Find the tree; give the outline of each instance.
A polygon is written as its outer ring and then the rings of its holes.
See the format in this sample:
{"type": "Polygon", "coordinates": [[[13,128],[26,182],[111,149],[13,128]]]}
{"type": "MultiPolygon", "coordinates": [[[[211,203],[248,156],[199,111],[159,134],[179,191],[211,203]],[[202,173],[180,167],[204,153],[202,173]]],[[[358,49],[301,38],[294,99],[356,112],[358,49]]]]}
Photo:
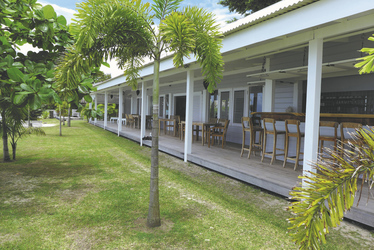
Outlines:
{"type": "Polygon", "coordinates": [[[77,110],[81,113],[81,116],[86,118],[86,119],[88,123],[90,118],[97,119],[101,119],[103,118],[103,114],[102,109],[98,108],[98,109],[89,108],[89,104],[88,102],[85,106],[77,110]]]}
{"type": "Polygon", "coordinates": [[[281,1],[279,0],[220,0],[219,3],[220,4],[224,6],[229,8],[230,12],[236,12],[239,14],[247,16],[248,15],[252,13],[260,10],[275,3],[281,1]]]}
{"type": "Polygon", "coordinates": [[[65,45],[70,42],[70,37],[66,29],[66,19],[62,16],[57,16],[52,6],[48,5],[43,7],[34,0],[20,0],[16,1],[0,1],[0,81],[0,110],[2,117],[3,141],[4,161],[10,161],[8,145],[8,138],[6,132],[8,123],[7,120],[15,108],[22,108],[28,106],[31,111],[40,108],[43,101],[53,97],[58,99],[57,94],[53,90],[51,85],[54,65],[54,61],[64,49],[65,45]],[[27,43],[41,50],[38,52],[29,52],[25,55],[17,51],[19,47],[27,43]]]}
{"type": "Polygon", "coordinates": [[[147,225],[151,227],[156,227],[161,225],[159,205],[158,172],[158,127],[159,91],[159,76],[161,57],[162,53],[166,51],[174,52],[173,61],[175,67],[183,66],[183,58],[195,55],[202,68],[202,72],[205,78],[209,83],[208,90],[212,91],[222,78],[223,62],[220,50],[222,43],[220,38],[219,27],[215,24],[214,15],[196,7],[186,7],[179,11],[179,7],[182,0],[155,0],[151,6],[148,2],[144,4],[139,0],[88,0],[77,5],[78,11],[76,18],[76,23],[72,24],[71,32],[76,36],[76,46],[83,54],[90,55],[90,62],[96,65],[104,59],[118,58],[120,67],[124,68],[127,83],[135,89],[139,78],[139,72],[145,57],[150,57],[153,61],[154,68],[153,81],[153,115],[151,165],[150,198],[147,225]]]}
{"type": "MultiPolygon", "coordinates": [[[[344,217],[344,213],[350,209],[353,205],[359,183],[361,183],[358,202],[360,201],[364,183],[368,183],[371,188],[374,183],[374,127],[356,130],[354,136],[354,142],[346,145],[346,150],[342,145],[338,151],[327,150],[327,155],[319,156],[317,162],[313,163],[313,167],[317,170],[314,172],[309,172],[301,177],[307,185],[300,187],[296,187],[290,193],[294,202],[293,201],[288,208],[295,216],[287,220],[291,223],[290,234],[295,243],[299,245],[301,249],[320,249],[320,242],[326,243],[326,236],[329,232],[329,227],[336,227],[344,217]]],[[[359,74],[374,72],[374,48],[364,48],[360,51],[370,54],[358,60],[364,60],[354,66],[360,67],[359,74]]],[[[369,40],[374,41],[374,37],[370,37],[369,40]]]]}

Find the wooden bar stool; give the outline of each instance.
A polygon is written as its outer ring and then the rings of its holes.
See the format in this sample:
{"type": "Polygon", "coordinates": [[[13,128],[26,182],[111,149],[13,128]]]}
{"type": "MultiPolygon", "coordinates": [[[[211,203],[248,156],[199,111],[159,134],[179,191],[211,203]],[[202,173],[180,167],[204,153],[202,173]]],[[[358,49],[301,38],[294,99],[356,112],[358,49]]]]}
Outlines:
{"type": "Polygon", "coordinates": [[[253,123],[253,119],[249,117],[242,117],[241,120],[242,125],[243,137],[241,154],[241,158],[245,150],[249,151],[248,153],[248,158],[247,156],[248,160],[253,150],[254,154],[257,151],[262,151],[263,137],[263,133],[264,129],[260,126],[255,126],[253,123]],[[246,132],[250,132],[250,141],[249,148],[245,148],[245,140],[246,132]],[[256,142],[256,135],[258,131],[259,133],[259,140],[257,144],[256,142]],[[248,126],[245,125],[246,121],[248,124],[248,126]]]}
{"type": "Polygon", "coordinates": [[[319,150],[318,150],[321,154],[323,153],[324,143],[326,141],[330,141],[334,143],[334,147],[333,150],[336,151],[337,149],[337,143],[338,139],[337,130],[339,125],[338,122],[330,121],[320,121],[320,129],[325,127],[326,128],[332,128],[333,130],[333,135],[321,135],[321,131],[320,130],[319,138],[319,150]]]}
{"type": "Polygon", "coordinates": [[[300,133],[300,121],[298,120],[288,120],[290,119],[286,120],[285,121],[286,136],[285,141],[285,150],[283,166],[284,168],[288,159],[289,160],[295,161],[294,171],[297,167],[299,163],[300,154],[304,154],[300,151],[301,142],[301,138],[304,137],[304,133],[300,133]],[[297,140],[296,149],[296,156],[288,156],[289,142],[289,138],[294,136],[297,140]],[[292,126],[296,126],[296,132],[290,132],[290,125],[292,126]]]}
{"type": "Polygon", "coordinates": [[[285,155],[283,154],[276,154],[276,151],[284,151],[284,149],[276,148],[277,139],[278,135],[281,135],[287,133],[284,131],[278,131],[275,126],[275,120],[271,118],[264,118],[263,121],[264,137],[263,142],[263,146],[262,157],[261,162],[263,162],[264,156],[267,155],[271,155],[272,157],[270,164],[273,164],[274,161],[278,155],[285,155]],[[266,147],[267,135],[269,134],[273,135],[273,151],[271,152],[266,152],[266,147]],[[272,130],[268,130],[266,126],[267,123],[271,123],[272,125],[272,130]]]}
{"type": "Polygon", "coordinates": [[[344,153],[344,145],[348,144],[349,143],[355,143],[355,140],[348,134],[355,131],[355,129],[359,129],[362,128],[362,124],[360,123],[347,122],[344,122],[340,123],[341,141],[341,149],[340,153],[342,157],[344,153]]]}

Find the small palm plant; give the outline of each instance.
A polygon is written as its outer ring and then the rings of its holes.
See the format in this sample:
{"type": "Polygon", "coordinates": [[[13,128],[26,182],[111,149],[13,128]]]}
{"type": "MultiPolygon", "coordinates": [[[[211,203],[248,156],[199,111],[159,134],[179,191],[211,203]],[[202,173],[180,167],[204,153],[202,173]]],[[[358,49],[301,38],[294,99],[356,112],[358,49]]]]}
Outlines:
{"type": "Polygon", "coordinates": [[[354,135],[354,142],[347,144],[346,150],[341,146],[338,151],[328,150],[325,156],[320,155],[317,162],[313,164],[317,173],[309,172],[305,175],[300,177],[307,184],[302,187],[295,187],[290,193],[294,201],[288,208],[295,216],[287,220],[291,223],[290,234],[294,241],[299,245],[301,249],[320,249],[320,242],[326,243],[326,236],[329,232],[329,228],[338,226],[343,218],[345,212],[349,210],[354,204],[355,195],[359,195],[357,206],[361,198],[363,187],[367,184],[370,189],[374,183],[374,128],[370,127],[358,129],[354,135]],[[360,188],[358,192],[358,185],[360,188]]]}

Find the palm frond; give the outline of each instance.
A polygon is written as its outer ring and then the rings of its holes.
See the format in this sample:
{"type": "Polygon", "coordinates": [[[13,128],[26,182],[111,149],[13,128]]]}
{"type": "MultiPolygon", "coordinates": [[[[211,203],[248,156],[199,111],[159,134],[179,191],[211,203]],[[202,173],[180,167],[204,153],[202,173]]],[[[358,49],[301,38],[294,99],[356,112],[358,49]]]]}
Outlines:
{"type": "MultiPolygon", "coordinates": [[[[355,142],[349,146],[355,146],[350,150],[345,148],[343,155],[336,151],[329,150],[327,155],[331,158],[319,156],[318,162],[313,164],[317,172],[309,172],[305,175],[301,177],[307,185],[300,187],[295,187],[290,193],[292,199],[297,201],[291,203],[288,209],[292,212],[295,216],[288,220],[291,225],[290,230],[290,234],[294,241],[299,245],[301,249],[319,249],[320,242],[326,243],[326,235],[329,231],[329,227],[336,227],[344,217],[344,213],[349,210],[353,206],[355,197],[357,193],[357,186],[360,178],[370,183],[370,187],[373,183],[374,163],[374,128],[358,129],[355,138],[355,142]]],[[[361,197],[362,188],[359,194],[361,197]]]]}
{"type": "MultiPolygon", "coordinates": [[[[374,48],[362,48],[360,51],[363,53],[369,54],[367,56],[356,59],[362,61],[354,65],[356,68],[360,68],[359,71],[360,74],[369,73],[373,72],[374,70],[374,48]]],[[[374,36],[372,36],[367,39],[374,42],[374,36]]]]}
{"type": "Polygon", "coordinates": [[[183,57],[189,57],[194,50],[195,46],[194,31],[193,23],[190,22],[186,16],[178,12],[174,12],[168,16],[160,25],[160,31],[165,42],[168,43],[169,47],[168,49],[175,52],[173,59],[174,66],[178,67],[183,65],[183,57]]]}
{"type": "Polygon", "coordinates": [[[180,4],[183,0],[154,0],[152,5],[152,9],[155,13],[155,18],[162,20],[169,15],[174,12],[179,8],[180,4]]]}
{"type": "Polygon", "coordinates": [[[214,14],[207,12],[206,10],[195,7],[187,7],[182,11],[186,16],[194,25],[195,32],[194,36],[196,40],[196,44],[194,53],[197,57],[197,59],[200,64],[202,68],[202,73],[205,78],[205,80],[209,82],[208,90],[211,92],[216,88],[217,84],[221,81],[222,77],[223,67],[224,63],[220,51],[222,47],[222,42],[221,35],[219,31],[219,27],[216,23],[214,18],[214,14]]]}

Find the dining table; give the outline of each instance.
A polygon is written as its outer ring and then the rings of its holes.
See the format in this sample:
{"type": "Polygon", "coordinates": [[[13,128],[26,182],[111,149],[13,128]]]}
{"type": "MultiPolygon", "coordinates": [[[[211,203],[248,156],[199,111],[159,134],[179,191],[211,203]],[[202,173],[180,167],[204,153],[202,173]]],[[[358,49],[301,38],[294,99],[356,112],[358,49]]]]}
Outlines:
{"type": "MultiPolygon", "coordinates": [[[[208,134],[210,129],[210,127],[221,125],[220,123],[212,122],[192,121],[192,128],[193,130],[195,125],[195,131],[199,131],[199,127],[203,128],[202,129],[202,144],[204,147],[204,143],[207,143],[207,140],[209,136],[208,134]]],[[[185,121],[181,121],[181,131],[183,131],[183,127],[185,126],[185,121]]],[[[196,140],[198,140],[198,133],[196,133],[196,140]]]]}

